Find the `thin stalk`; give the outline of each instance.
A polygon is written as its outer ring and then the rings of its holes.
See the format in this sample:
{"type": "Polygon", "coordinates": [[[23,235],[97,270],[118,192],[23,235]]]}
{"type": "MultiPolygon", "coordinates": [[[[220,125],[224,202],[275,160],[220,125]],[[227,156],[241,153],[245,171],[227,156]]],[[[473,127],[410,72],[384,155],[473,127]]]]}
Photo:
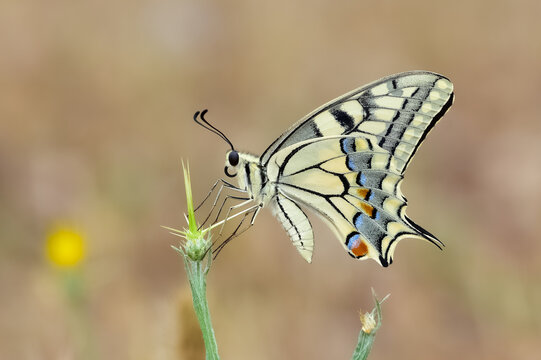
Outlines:
{"type": "Polygon", "coordinates": [[[209,309],[206,293],[206,285],[207,275],[211,267],[212,259],[211,242],[209,238],[209,229],[199,230],[195,218],[190,179],[189,172],[189,168],[183,165],[185,185],[186,188],[188,229],[179,230],[168,228],[174,234],[185,238],[178,248],[172,247],[182,255],[192,294],[193,305],[202,333],[206,351],[206,360],[219,360],[218,349],[209,309]]]}
{"type": "Polygon", "coordinates": [[[352,360],[366,360],[372,348],[376,334],[382,323],[381,310],[381,303],[387,299],[388,295],[380,301],[377,298],[373,290],[372,290],[374,299],[376,304],[375,308],[369,313],[361,313],[361,317],[362,328],[358,337],[358,342],[353,354],[352,360]]]}
{"type": "Polygon", "coordinates": [[[206,350],[206,360],[218,360],[219,358],[217,344],[213,328],[208,304],[206,294],[206,278],[208,271],[208,266],[204,267],[203,262],[191,260],[189,257],[185,257],[185,266],[192,292],[193,304],[201,329],[206,350]]]}

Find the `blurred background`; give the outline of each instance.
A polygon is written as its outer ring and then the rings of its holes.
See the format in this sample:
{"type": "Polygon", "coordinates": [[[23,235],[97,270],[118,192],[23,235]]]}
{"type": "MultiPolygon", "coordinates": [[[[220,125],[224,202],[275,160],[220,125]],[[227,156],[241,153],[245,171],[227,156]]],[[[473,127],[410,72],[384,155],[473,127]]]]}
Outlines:
{"type": "Polygon", "coordinates": [[[419,241],[403,241],[397,248],[394,265],[384,269],[372,261],[358,262],[347,256],[328,228],[315,218],[316,249],[312,265],[305,263],[268,210],[261,213],[254,228],[224,248],[209,275],[209,300],[221,355],[225,359],[350,359],[360,327],[359,311],[372,309],[371,286],[380,297],[391,293],[383,308],[384,319],[371,359],[534,359],[541,353],[541,240],[541,127],[539,103],[541,92],[541,3],[537,1],[305,1],[134,1],[51,2],[6,0],[0,4],[0,359],[203,359],[197,325],[193,321],[182,260],[170,247],[179,241],[159,226],[184,227],[185,202],[180,159],[190,161],[195,199],[201,199],[222,172],[226,143],[192,122],[194,111],[209,108],[207,119],[225,132],[238,149],[258,154],[297,119],[336,96],[384,76],[413,69],[431,70],[448,76],[455,83],[456,103],[431,133],[410,166],[402,189],[409,200],[408,215],[447,244],[444,251],[419,241]],[[73,234],[79,242],[79,262],[72,268],[48,260],[46,243],[59,234],[73,234]]]}

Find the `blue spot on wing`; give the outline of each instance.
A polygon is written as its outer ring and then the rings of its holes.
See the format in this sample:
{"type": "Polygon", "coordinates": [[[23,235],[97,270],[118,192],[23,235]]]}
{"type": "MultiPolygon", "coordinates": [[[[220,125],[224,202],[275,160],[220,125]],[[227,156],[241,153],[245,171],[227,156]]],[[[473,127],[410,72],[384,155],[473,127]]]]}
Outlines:
{"type": "Polygon", "coordinates": [[[349,238],[347,246],[349,250],[350,250],[357,247],[359,244],[360,239],[360,235],[359,234],[355,234],[349,238]]]}
{"type": "Polygon", "coordinates": [[[360,230],[363,228],[364,222],[364,214],[360,212],[356,214],[353,220],[354,220],[354,224],[357,229],[360,230]]]}
{"type": "Polygon", "coordinates": [[[379,226],[377,221],[380,220],[381,215],[377,212],[374,220],[362,212],[358,212],[353,218],[353,223],[357,230],[366,238],[373,244],[378,244],[381,240],[387,233],[379,226]]]}
{"type": "Polygon", "coordinates": [[[345,137],[347,138],[343,138],[340,140],[341,150],[344,154],[353,153],[356,151],[355,142],[355,138],[351,137],[345,137]]]}
{"type": "Polygon", "coordinates": [[[360,172],[359,181],[360,185],[362,186],[366,185],[367,179],[365,174],[361,173],[360,172]]]}
{"type": "Polygon", "coordinates": [[[348,169],[353,171],[357,171],[356,168],[355,163],[351,157],[349,155],[347,158],[347,165],[348,169]]]}

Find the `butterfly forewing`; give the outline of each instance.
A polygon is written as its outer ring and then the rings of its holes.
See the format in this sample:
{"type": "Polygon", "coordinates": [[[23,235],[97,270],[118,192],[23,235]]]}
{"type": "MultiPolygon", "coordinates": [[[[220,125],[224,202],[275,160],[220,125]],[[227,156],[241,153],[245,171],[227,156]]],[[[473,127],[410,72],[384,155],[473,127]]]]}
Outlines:
{"type": "MultiPolygon", "coordinates": [[[[373,137],[385,149],[392,153],[396,152],[402,159],[410,159],[428,131],[450,106],[453,98],[453,85],[447,78],[431,72],[415,71],[390,76],[350,92],[318,108],[295,124],[268,147],[261,157],[262,166],[266,166],[272,156],[277,152],[291,145],[307,140],[324,136],[343,135],[357,132],[366,137],[373,137]]],[[[402,170],[408,165],[406,160],[402,170]]]]}
{"type": "Polygon", "coordinates": [[[439,246],[440,242],[432,235],[411,221],[405,214],[406,202],[399,189],[405,169],[428,132],[451,105],[453,98],[453,87],[449,80],[440,75],[427,72],[409,72],[388,77],[349,93],[321,107],[297,123],[273,143],[261,156],[261,163],[266,169],[268,179],[276,186],[277,198],[274,208],[293,241],[305,259],[311,258],[312,246],[301,246],[302,233],[294,229],[303,229],[306,239],[312,239],[312,233],[307,231],[308,220],[296,203],[309,207],[326,220],[350,255],[356,258],[373,258],[385,267],[391,262],[396,242],[405,237],[416,237],[428,240],[439,246]]]}

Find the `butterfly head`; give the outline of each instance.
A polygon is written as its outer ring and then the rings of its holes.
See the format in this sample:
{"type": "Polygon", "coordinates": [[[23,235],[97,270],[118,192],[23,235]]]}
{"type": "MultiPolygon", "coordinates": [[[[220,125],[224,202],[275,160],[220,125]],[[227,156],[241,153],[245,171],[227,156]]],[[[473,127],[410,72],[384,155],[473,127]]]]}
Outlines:
{"type": "Polygon", "coordinates": [[[232,149],[226,153],[226,158],[224,170],[226,176],[231,177],[235,177],[238,173],[238,168],[240,164],[240,156],[238,152],[236,150],[232,149]],[[231,169],[236,170],[232,173],[229,173],[229,169],[231,169]]]}

